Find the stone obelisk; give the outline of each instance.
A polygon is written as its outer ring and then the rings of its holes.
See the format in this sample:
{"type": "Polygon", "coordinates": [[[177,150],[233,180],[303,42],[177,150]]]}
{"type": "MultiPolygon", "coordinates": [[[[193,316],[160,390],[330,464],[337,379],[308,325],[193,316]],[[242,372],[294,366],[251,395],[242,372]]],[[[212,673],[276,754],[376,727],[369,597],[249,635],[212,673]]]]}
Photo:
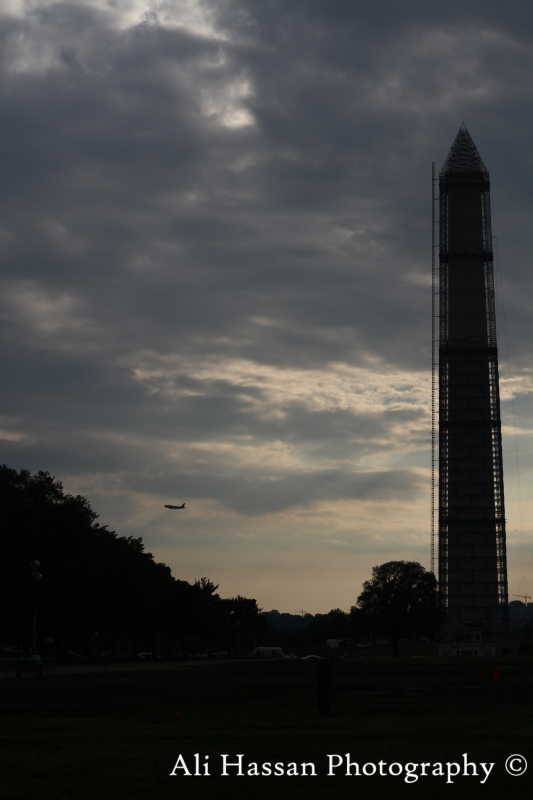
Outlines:
{"type": "Polygon", "coordinates": [[[497,346],[496,334],[489,174],[464,124],[459,131],[439,176],[440,285],[439,308],[440,323],[439,340],[439,584],[448,615],[447,638],[452,641],[492,641],[505,635],[508,605],[504,498],[497,346]]]}

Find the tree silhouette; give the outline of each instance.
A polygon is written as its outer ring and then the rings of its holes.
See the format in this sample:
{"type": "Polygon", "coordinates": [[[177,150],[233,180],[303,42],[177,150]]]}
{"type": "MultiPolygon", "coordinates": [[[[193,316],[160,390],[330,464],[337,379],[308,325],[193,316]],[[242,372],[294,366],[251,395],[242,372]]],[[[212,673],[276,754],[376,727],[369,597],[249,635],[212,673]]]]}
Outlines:
{"type": "Polygon", "coordinates": [[[90,657],[103,650],[134,656],[142,649],[156,654],[161,649],[169,658],[179,639],[185,654],[188,641],[203,639],[212,647],[227,640],[227,616],[231,609],[244,637],[256,625],[259,612],[256,601],[240,597],[223,601],[215,591],[219,588],[205,576],[191,584],[174,578],[167,564],[156,562],[152,554],[146,551],[142,538],[122,537],[97,522],[98,517],[85,497],[65,494],[61,483],[47,472],[18,471],[0,466],[0,499],[3,515],[0,543],[2,555],[0,562],[0,638],[27,651],[31,640],[34,580],[28,566],[35,558],[40,562],[43,578],[37,587],[38,610],[37,619],[38,646],[42,650],[44,637],[55,638],[56,654],[75,649],[90,657]]]}
{"type": "Polygon", "coordinates": [[[373,568],[371,580],[365,582],[356,604],[351,610],[352,619],[356,626],[363,624],[390,639],[393,645],[394,656],[399,656],[399,639],[406,634],[431,635],[444,623],[444,617],[440,603],[436,578],[433,573],[427,572],[418,562],[392,561],[373,568]]]}

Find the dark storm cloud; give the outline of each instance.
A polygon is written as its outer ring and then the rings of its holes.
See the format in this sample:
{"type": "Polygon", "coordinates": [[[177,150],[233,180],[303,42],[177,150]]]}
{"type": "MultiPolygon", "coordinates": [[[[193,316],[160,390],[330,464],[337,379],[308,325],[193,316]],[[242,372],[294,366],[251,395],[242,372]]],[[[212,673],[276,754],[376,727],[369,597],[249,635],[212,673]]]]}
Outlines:
{"type": "Polygon", "coordinates": [[[523,368],[528,350],[528,237],[523,224],[531,210],[531,82],[530,11],[523,3],[295,2],[218,2],[210,6],[218,36],[160,22],[118,26],[110,6],[105,13],[82,3],[46,5],[21,17],[1,17],[0,242],[5,330],[0,367],[4,375],[1,429],[9,434],[4,459],[14,466],[76,474],[122,474],[124,489],[158,494],[180,481],[186,496],[210,498],[247,514],[278,510],[320,499],[413,497],[422,487],[413,466],[424,466],[427,405],[420,383],[414,400],[404,390],[400,408],[388,407],[386,378],[363,407],[342,404],[345,390],[335,389],[325,408],[310,405],[316,385],[287,397],[273,388],[297,372],[305,389],[304,373],[342,363],[384,376],[396,370],[419,376],[429,369],[430,163],[441,166],[462,119],[466,121],[494,180],[494,233],[504,228],[501,244],[510,340],[523,368]],[[243,461],[239,436],[259,451],[274,439],[299,452],[293,467],[243,461]],[[170,454],[174,447],[223,442],[234,448],[224,461],[207,452],[170,454]],[[208,375],[217,362],[228,364],[223,377],[208,375]],[[404,453],[405,471],[386,463],[404,453]]]}

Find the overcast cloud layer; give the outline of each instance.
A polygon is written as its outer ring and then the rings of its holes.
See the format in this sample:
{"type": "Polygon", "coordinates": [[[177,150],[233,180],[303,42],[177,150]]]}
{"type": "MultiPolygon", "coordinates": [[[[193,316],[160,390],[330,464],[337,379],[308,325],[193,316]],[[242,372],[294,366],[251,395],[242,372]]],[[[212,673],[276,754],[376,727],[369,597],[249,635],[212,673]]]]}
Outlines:
{"type": "Polygon", "coordinates": [[[501,277],[497,278],[511,593],[533,590],[533,556],[531,300],[533,126],[532,6],[523,0],[444,3],[342,0],[223,0],[27,2],[8,0],[0,13],[1,214],[0,222],[2,346],[0,430],[3,462],[14,468],[48,469],[72,492],[86,495],[105,523],[122,535],[142,536],[149,549],[183,580],[208,575],[228,595],[254,596],[262,607],[320,612],[353,604],[372,565],[397,557],[429,564],[431,161],[439,170],[464,120],[492,176],[493,233],[497,234],[501,277]],[[186,512],[167,512],[162,505],[186,501],[186,512]],[[521,529],[525,544],[525,564],[519,561],[521,529]]]}

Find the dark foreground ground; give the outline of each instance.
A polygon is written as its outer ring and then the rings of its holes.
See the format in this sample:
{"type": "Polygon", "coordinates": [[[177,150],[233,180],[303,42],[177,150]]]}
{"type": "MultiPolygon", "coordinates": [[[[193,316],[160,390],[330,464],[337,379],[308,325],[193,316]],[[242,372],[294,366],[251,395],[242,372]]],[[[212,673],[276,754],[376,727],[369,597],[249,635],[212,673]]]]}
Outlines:
{"type": "MultiPolygon", "coordinates": [[[[533,787],[533,658],[497,658],[500,681],[494,682],[495,659],[384,658],[368,656],[361,660],[336,663],[331,717],[317,715],[317,662],[230,662],[192,663],[108,672],[106,689],[102,665],[89,672],[39,677],[5,678],[0,681],[1,717],[0,796],[6,800],[41,798],[45,800],[150,800],[154,798],[442,798],[529,798],[533,787]],[[512,754],[523,756],[531,765],[523,776],[507,773],[505,762],[512,754]],[[234,763],[242,755],[242,776],[231,766],[223,777],[223,753],[234,763]],[[346,776],[346,755],[358,765],[360,775],[346,776]],[[464,776],[464,753],[479,774],[464,776]],[[197,755],[201,774],[206,763],[209,775],[195,776],[197,755]],[[169,776],[178,761],[175,777],[169,776]]],[[[522,763],[515,759],[510,767],[519,773],[522,763]]]]}

